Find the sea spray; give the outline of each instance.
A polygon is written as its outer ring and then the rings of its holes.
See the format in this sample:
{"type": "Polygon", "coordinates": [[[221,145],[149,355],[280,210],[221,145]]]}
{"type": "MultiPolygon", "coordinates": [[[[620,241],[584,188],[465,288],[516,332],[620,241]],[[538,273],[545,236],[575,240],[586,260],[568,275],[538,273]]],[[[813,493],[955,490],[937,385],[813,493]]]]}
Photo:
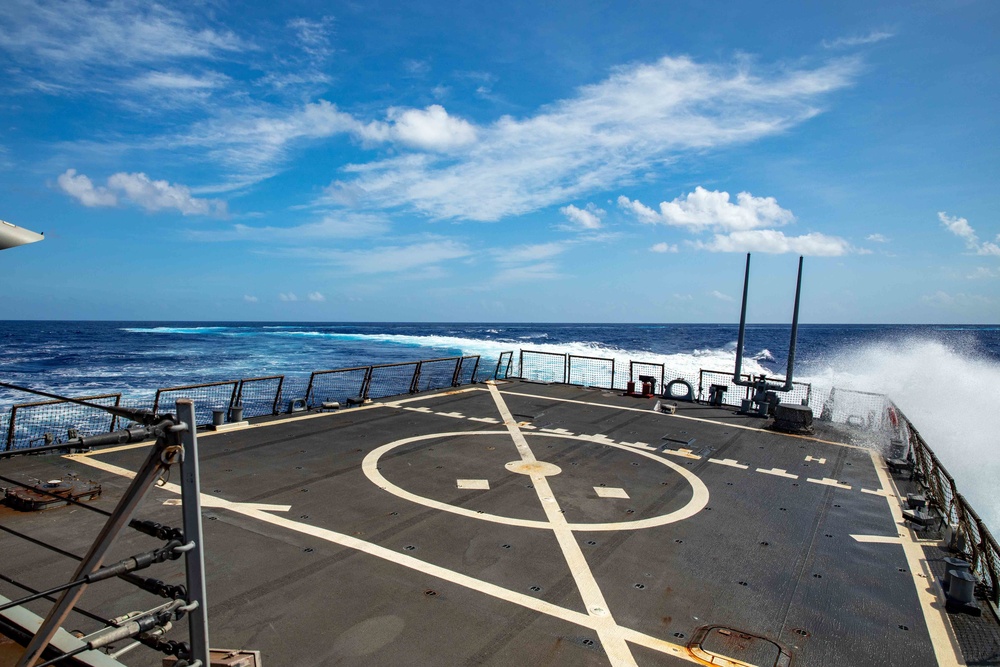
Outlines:
{"type": "Polygon", "coordinates": [[[814,364],[801,379],[822,386],[832,386],[884,393],[892,399],[910,420],[955,479],[959,490],[973,506],[993,532],[1000,532],[1000,500],[996,492],[1000,471],[1000,363],[985,357],[972,346],[932,339],[905,337],[897,340],[873,342],[828,356],[822,364],[814,364]]]}

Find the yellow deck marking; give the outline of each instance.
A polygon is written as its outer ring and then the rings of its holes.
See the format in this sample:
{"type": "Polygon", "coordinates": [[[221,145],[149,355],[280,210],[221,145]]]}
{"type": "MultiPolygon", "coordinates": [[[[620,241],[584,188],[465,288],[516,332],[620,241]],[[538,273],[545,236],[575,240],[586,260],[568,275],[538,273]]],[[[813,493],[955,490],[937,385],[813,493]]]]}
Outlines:
{"type": "Polygon", "coordinates": [[[616,487],[593,487],[597,495],[602,498],[612,498],[627,499],[630,497],[624,489],[616,487]]]}
{"type": "Polygon", "coordinates": [[[814,479],[816,478],[807,478],[807,482],[839,488],[847,490],[852,490],[851,486],[840,482],[837,480],[830,478],[814,479]]]}
{"type": "Polygon", "coordinates": [[[816,462],[822,465],[826,463],[826,458],[815,458],[810,455],[807,455],[804,460],[807,462],[816,462]]]}
{"type": "Polygon", "coordinates": [[[721,459],[709,458],[708,461],[714,463],[740,469],[747,470],[749,466],[739,463],[733,459],[721,459]]]}
{"type": "Polygon", "coordinates": [[[756,472],[777,476],[783,477],[791,479],[798,479],[797,475],[788,473],[786,470],[778,468],[773,468],[769,470],[761,468],[756,468],[756,472]]]}
{"type": "MultiPolygon", "coordinates": [[[[533,473],[530,477],[551,529],[556,538],[589,615],[599,622],[596,630],[607,655],[613,665],[631,667],[637,664],[616,622],[567,520],[562,512],[545,475],[533,473]]],[[[514,444],[522,460],[527,463],[535,463],[536,459],[495,385],[490,384],[489,389],[514,444]]]]}
{"type": "MultiPolygon", "coordinates": [[[[916,537],[903,518],[900,496],[897,488],[893,494],[886,494],[886,499],[894,521],[900,533],[904,538],[900,542],[905,555],[938,665],[949,667],[957,665],[965,665],[957,639],[945,612],[945,599],[934,582],[935,578],[926,560],[922,547],[916,542],[916,537]]],[[[895,489],[879,453],[871,450],[870,455],[883,490],[895,489]]]]}
{"type": "Polygon", "coordinates": [[[490,490],[489,481],[484,479],[457,479],[457,489],[485,490],[490,490]]]}
{"type": "Polygon", "coordinates": [[[663,453],[672,455],[691,459],[700,460],[701,457],[692,453],[692,450],[685,448],[680,448],[675,450],[666,449],[662,450],[663,453]]]}
{"type": "Polygon", "coordinates": [[[862,535],[855,535],[853,534],[849,537],[860,543],[889,544],[901,544],[903,543],[901,536],[862,535]]]}

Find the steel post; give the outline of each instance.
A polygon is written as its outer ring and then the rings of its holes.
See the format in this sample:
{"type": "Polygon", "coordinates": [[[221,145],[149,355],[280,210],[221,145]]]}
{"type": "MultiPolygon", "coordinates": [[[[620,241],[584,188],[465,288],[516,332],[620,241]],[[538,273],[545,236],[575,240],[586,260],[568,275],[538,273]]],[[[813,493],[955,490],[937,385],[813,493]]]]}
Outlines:
{"type": "Polygon", "coordinates": [[[192,400],[181,398],[176,403],[177,417],[189,427],[180,436],[185,451],[181,464],[181,488],[182,494],[183,528],[186,542],[195,542],[195,547],[186,552],[186,580],[188,595],[188,604],[198,603],[188,614],[189,637],[192,659],[200,660],[203,666],[209,665],[209,640],[204,555],[204,543],[201,510],[199,466],[194,404],[192,400]]]}

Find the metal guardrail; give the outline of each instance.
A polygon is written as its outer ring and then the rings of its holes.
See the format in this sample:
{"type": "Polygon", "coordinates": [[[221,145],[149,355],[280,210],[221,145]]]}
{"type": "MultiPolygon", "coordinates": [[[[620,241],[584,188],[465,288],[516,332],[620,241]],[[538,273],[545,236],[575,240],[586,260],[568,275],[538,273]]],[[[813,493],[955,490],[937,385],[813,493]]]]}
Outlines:
{"type": "MultiPolygon", "coordinates": [[[[6,428],[2,433],[4,440],[3,451],[30,447],[37,444],[54,444],[78,437],[114,431],[118,418],[100,410],[56,400],[24,403],[14,405],[3,423],[6,428]]],[[[81,400],[117,407],[121,405],[122,393],[112,393],[80,397],[81,400]]]]}
{"type": "Polygon", "coordinates": [[[915,467],[914,473],[929,496],[929,503],[941,512],[945,522],[958,532],[961,537],[952,543],[965,541],[963,551],[968,551],[972,569],[984,582],[988,580],[990,587],[989,599],[994,606],[1000,605],[1000,546],[973,508],[958,491],[955,481],[909,420],[889,400],[889,404],[898,416],[899,421],[906,429],[915,467]]]}

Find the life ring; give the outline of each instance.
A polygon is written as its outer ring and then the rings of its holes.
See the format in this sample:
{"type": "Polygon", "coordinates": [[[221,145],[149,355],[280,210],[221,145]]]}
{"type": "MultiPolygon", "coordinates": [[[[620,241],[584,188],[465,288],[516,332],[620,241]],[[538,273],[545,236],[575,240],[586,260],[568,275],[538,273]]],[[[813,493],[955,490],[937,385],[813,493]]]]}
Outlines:
{"type": "Polygon", "coordinates": [[[662,398],[666,399],[690,402],[694,402],[694,390],[691,384],[683,378],[677,378],[666,384],[663,391],[662,398]],[[675,385],[682,385],[686,390],[686,394],[676,395],[672,392],[675,385]]]}

